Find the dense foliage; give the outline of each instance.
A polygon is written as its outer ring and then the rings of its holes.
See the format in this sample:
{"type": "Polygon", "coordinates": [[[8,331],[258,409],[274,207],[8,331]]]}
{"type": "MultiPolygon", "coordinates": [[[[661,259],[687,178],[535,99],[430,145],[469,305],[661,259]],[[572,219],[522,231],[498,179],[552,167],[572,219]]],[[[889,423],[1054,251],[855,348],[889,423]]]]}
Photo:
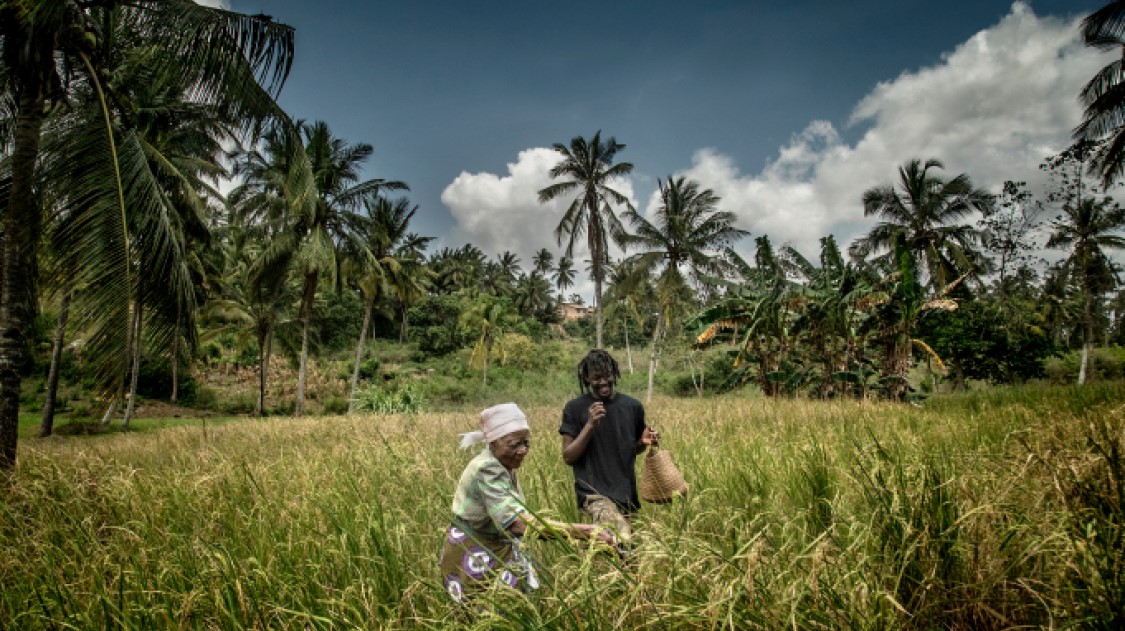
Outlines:
{"type": "MultiPolygon", "coordinates": [[[[1040,195],[1013,181],[994,194],[976,187],[970,174],[946,174],[939,159],[904,156],[895,182],[876,172],[860,201],[874,225],[851,245],[824,234],[820,253],[800,252],[737,228],[737,217],[715,192],[682,175],[661,180],[655,214],[642,216],[618,188],[634,165],[619,160],[626,145],[600,133],[553,145],[559,159],[537,200],[567,202],[554,233],[561,253],[542,248],[527,261],[511,250],[489,255],[472,243],[429,250],[432,239],[411,230],[419,208],[409,201],[407,183],[363,170],[374,146],[334,136],[327,122],[291,120],[273,101],[293,60],[293,30],[265,16],[243,16],[182,1],[97,2],[4,0],[1,6],[4,105],[3,146],[4,279],[0,313],[0,467],[14,464],[18,404],[44,410],[39,434],[51,434],[57,398],[83,399],[87,414],[130,422],[139,396],[177,403],[215,402],[226,411],[298,414],[347,408],[410,371],[436,404],[472,401],[470,379],[485,390],[530,356],[553,357],[551,343],[613,346],[630,371],[646,372],[648,397],[657,391],[707,395],[723,388],[750,387],[772,396],[914,399],[926,392],[978,382],[1016,383],[1056,374],[1071,364],[1047,359],[1078,350],[1077,381],[1103,375],[1095,360],[1125,338],[1125,304],[1114,253],[1124,246],[1125,213],[1112,196],[1121,142],[1113,125],[1112,67],[1086,87],[1089,120],[1077,131],[1080,140],[1042,163],[1052,185],[1040,195]],[[583,271],[573,249],[584,241],[592,254],[587,271],[594,285],[593,318],[566,319],[562,307],[583,271]],[[232,394],[216,384],[233,373],[238,390],[232,394]],[[752,261],[737,254],[753,238],[752,261]],[[621,259],[610,260],[611,242],[624,249],[621,259]],[[1050,266],[1038,255],[1054,249],[1050,266]]],[[[1119,46],[1118,2],[1088,19],[1082,31],[1092,45],[1119,46]]]]}

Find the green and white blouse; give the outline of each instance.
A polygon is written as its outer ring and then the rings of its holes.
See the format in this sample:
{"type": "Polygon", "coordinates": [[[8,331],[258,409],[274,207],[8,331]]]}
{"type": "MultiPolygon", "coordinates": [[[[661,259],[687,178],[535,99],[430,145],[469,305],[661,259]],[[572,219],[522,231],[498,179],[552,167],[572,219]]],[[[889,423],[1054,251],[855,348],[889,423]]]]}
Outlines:
{"type": "Polygon", "coordinates": [[[451,505],[455,524],[468,529],[468,534],[494,539],[499,539],[516,518],[527,512],[523,493],[518,481],[495,457],[487,447],[464,468],[451,505]]]}

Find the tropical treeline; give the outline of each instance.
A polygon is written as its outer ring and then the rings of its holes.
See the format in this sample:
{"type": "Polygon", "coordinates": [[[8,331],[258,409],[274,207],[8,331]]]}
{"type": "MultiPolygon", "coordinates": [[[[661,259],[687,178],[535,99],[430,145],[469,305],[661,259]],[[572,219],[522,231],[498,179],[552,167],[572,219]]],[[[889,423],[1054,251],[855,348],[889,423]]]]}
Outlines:
{"type": "MultiPolygon", "coordinates": [[[[1125,214],[1110,195],[1123,163],[1117,61],[1092,80],[1082,96],[1089,107],[1075,144],[1042,165],[1053,183],[1045,194],[1033,195],[1023,183],[1009,181],[997,195],[974,187],[969,174],[949,175],[939,161],[905,158],[898,175],[877,173],[861,202],[875,227],[846,248],[825,234],[820,252],[803,252],[742,230],[716,193],[685,177],[662,178],[655,213],[642,215],[615,186],[634,169],[620,158],[626,145],[599,133],[554,145],[560,159],[537,201],[566,203],[555,232],[558,250],[541,249],[527,262],[508,251],[491,258],[472,244],[430,251],[431,238],[410,228],[419,210],[393,173],[363,176],[374,146],[337,137],[325,121],[294,120],[275,103],[295,56],[293,29],[264,15],[249,16],[181,1],[0,0],[0,212],[3,216],[0,303],[0,469],[14,464],[21,382],[30,371],[47,367],[42,433],[49,434],[63,348],[79,343],[88,381],[104,398],[107,419],[120,412],[129,423],[143,362],[166,362],[172,373],[170,399],[176,401],[181,373],[219,340],[252,359],[260,374],[256,412],[264,412],[269,367],[279,353],[297,365],[294,414],[304,414],[309,357],[345,343],[338,322],[354,322],[354,359],[348,397],[354,401],[369,336],[376,332],[436,356],[473,346],[472,361],[487,382],[489,361],[507,331],[534,339],[588,334],[593,346],[646,344],[651,376],[667,344],[730,344],[726,386],[756,382],[766,394],[909,397],[908,369],[918,360],[954,380],[1020,381],[1040,375],[1043,357],[1060,350],[1118,343],[1125,337],[1114,249],[1121,247],[1125,214]],[[559,306],[585,276],[594,286],[592,330],[561,322],[559,306]],[[752,261],[740,256],[754,239],[752,261]]],[[[1085,22],[1084,36],[1092,45],[1119,46],[1122,4],[1114,2],[1085,22]]],[[[1084,358],[1080,380],[1091,371],[1084,358]]]]}

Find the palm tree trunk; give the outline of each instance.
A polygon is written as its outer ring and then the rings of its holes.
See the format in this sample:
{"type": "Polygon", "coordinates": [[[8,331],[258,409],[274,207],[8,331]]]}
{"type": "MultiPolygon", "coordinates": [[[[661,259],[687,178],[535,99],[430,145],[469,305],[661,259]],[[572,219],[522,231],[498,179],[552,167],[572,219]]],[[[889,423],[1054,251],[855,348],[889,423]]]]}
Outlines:
{"type": "Polygon", "coordinates": [[[267,369],[266,364],[266,344],[265,335],[259,334],[257,338],[259,349],[259,366],[258,393],[253,414],[260,417],[264,408],[264,401],[266,374],[267,369]]]}
{"type": "Polygon", "coordinates": [[[177,314],[177,320],[173,342],[171,366],[172,374],[172,389],[170,399],[170,403],[176,404],[178,397],[178,373],[179,351],[181,332],[181,324],[182,318],[178,307],[177,314]]]}
{"type": "Polygon", "coordinates": [[[130,382],[127,404],[123,419],[123,427],[128,427],[132,419],[135,409],[135,403],[142,346],[141,335],[143,316],[143,305],[138,301],[134,314],[132,355],[132,362],[130,382]]]}
{"type": "Polygon", "coordinates": [[[52,350],[52,355],[46,387],[46,393],[38,436],[45,437],[52,435],[62,353],[72,294],[72,285],[68,280],[64,287],[52,350]]]}
{"type": "Polygon", "coordinates": [[[650,354],[647,385],[646,403],[651,402],[654,388],[654,379],[657,363],[657,351],[658,341],[660,337],[662,322],[662,314],[658,312],[652,340],[650,354]]]}
{"type": "Polygon", "coordinates": [[[487,386],[487,382],[490,356],[491,355],[492,341],[490,337],[486,337],[483,362],[483,385],[487,386]]]}
{"type": "Polygon", "coordinates": [[[602,300],[602,283],[600,273],[596,271],[595,276],[595,322],[596,342],[595,347],[600,349],[603,348],[603,323],[602,300]]]}
{"type": "Polygon", "coordinates": [[[303,323],[302,338],[298,383],[296,396],[297,396],[294,412],[294,416],[301,416],[303,412],[307,374],[308,346],[308,337],[311,320],[311,312],[318,276],[316,271],[306,274],[304,292],[301,310],[303,323]]]}
{"type": "Polygon", "coordinates": [[[702,397],[704,392],[704,370],[702,366],[699,367],[699,378],[697,382],[695,374],[697,366],[695,359],[695,351],[691,351],[688,356],[689,367],[693,385],[696,391],[697,397],[702,397]]]}
{"type": "Polygon", "coordinates": [[[1080,365],[1077,385],[1085,385],[1087,378],[1087,369],[1090,353],[1090,346],[1088,343],[1084,343],[1080,353],[1080,365]]]}
{"type": "Polygon", "coordinates": [[[1078,380],[1078,385],[1084,385],[1091,374],[1090,367],[1093,332],[1093,323],[1091,303],[1092,303],[1092,298],[1088,289],[1084,288],[1083,342],[1078,380]]]}
{"type": "Polygon", "coordinates": [[[623,329],[627,354],[627,360],[629,372],[630,374],[634,374],[634,368],[628,330],[628,317],[623,315],[624,325],[623,329]]]}
{"type": "Polygon", "coordinates": [[[260,351],[261,355],[260,364],[258,408],[257,413],[260,417],[265,415],[265,399],[268,381],[269,366],[271,361],[273,332],[271,328],[266,334],[264,340],[264,353],[260,351]]]}
{"type": "Polygon", "coordinates": [[[408,306],[403,302],[402,309],[400,331],[400,344],[405,344],[407,340],[408,314],[408,306]]]}
{"type": "Polygon", "coordinates": [[[352,376],[351,381],[348,408],[348,415],[353,412],[360,368],[367,332],[370,326],[374,303],[374,299],[369,299],[365,301],[365,314],[362,328],[356,350],[352,376]]]}
{"type": "Polygon", "coordinates": [[[122,389],[119,389],[118,391],[111,400],[99,424],[106,427],[109,424],[116,412],[117,407],[122,395],[122,389]]]}
{"type": "Polygon", "coordinates": [[[0,276],[0,472],[14,467],[17,455],[19,394],[22,378],[20,372],[24,359],[25,346],[23,333],[29,324],[32,307],[33,250],[39,219],[32,186],[44,115],[44,97],[41,91],[31,86],[20,91],[13,149],[10,160],[12,180],[4,223],[3,249],[0,276]]]}

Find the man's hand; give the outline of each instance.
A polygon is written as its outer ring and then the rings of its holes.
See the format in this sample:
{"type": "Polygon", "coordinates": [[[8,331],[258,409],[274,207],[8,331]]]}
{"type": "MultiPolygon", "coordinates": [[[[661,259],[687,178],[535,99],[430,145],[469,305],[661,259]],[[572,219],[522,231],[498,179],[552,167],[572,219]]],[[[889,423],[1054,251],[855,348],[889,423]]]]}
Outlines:
{"type": "Polygon", "coordinates": [[[644,429],[641,439],[641,444],[648,446],[659,446],[659,432],[650,426],[644,429]]]}
{"type": "Polygon", "coordinates": [[[606,413],[604,405],[601,401],[595,401],[588,409],[588,422],[592,428],[596,428],[606,413]]]}

